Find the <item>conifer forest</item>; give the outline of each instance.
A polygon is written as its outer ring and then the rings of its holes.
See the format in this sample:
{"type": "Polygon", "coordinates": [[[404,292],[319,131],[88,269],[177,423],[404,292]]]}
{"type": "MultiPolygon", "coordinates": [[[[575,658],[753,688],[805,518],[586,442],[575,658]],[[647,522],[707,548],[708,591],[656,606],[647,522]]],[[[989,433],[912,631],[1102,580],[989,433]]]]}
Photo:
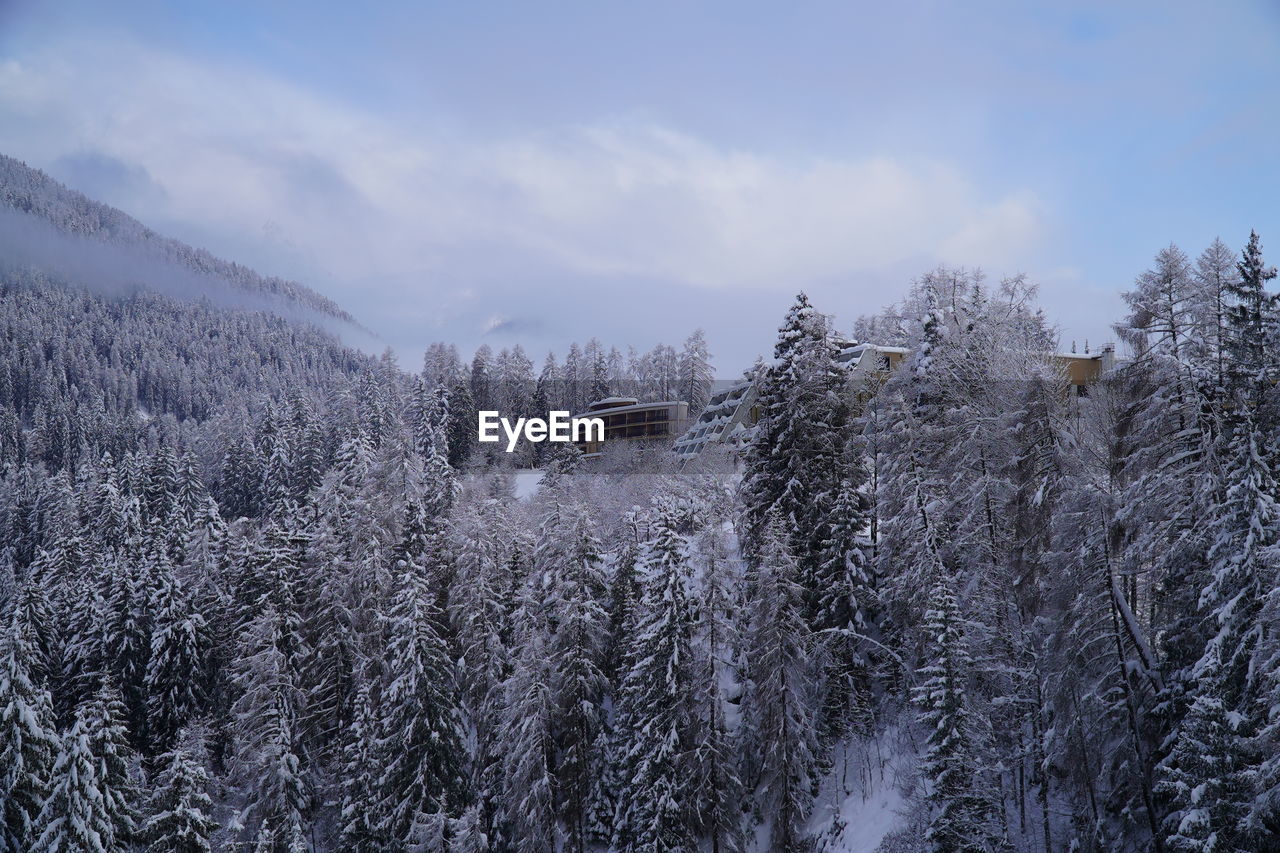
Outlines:
{"type": "Polygon", "coordinates": [[[1126,288],[1113,362],[1085,387],[1068,384],[1053,323],[1024,276],[995,281],[967,268],[922,269],[900,302],[837,319],[799,293],[756,365],[718,365],[694,317],[676,342],[638,351],[593,338],[547,354],[432,344],[424,353],[372,355],[349,342],[357,318],[319,294],[172,240],[12,159],[0,157],[0,213],[26,246],[0,253],[0,852],[512,853],[952,853],[1280,851],[1280,302],[1259,234],[1229,234],[1204,246],[1159,248],[1126,288]],[[737,439],[679,458],[662,442],[611,442],[589,459],[574,444],[479,444],[477,411],[534,417],[612,397],[685,401],[694,420],[724,383],[751,382],[755,413],[737,439]],[[854,375],[840,356],[855,341],[904,354],[892,368],[854,375]]]}

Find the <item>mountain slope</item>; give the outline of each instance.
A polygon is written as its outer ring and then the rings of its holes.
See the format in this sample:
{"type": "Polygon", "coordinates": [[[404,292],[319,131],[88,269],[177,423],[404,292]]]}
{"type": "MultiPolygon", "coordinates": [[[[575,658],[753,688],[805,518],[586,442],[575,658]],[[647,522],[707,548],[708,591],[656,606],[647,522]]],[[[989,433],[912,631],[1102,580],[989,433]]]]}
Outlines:
{"type": "MultiPolygon", "coordinates": [[[[217,280],[242,293],[270,299],[318,313],[327,317],[354,324],[354,318],[331,300],[295,282],[261,275],[247,267],[215,257],[207,251],[161,235],[119,210],[91,199],[59,183],[43,172],[5,155],[0,155],[0,208],[49,223],[61,234],[124,249],[142,258],[164,262],[199,276],[208,277],[207,287],[217,280]]],[[[14,221],[5,226],[14,227],[14,221]]]]}
{"type": "Polygon", "coordinates": [[[91,200],[11,158],[0,156],[0,472],[32,466],[73,471],[109,452],[115,458],[164,445],[195,453],[210,482],[217,482],[227,439],[289,401],[305,401],[314,410],[351,396],[352,387],[375,368],[376,361],[343,343],[334,332],[356,327],[352,317],[329,300],[296,283],[268,277],[162,236],[116,209],[91,200]]]}

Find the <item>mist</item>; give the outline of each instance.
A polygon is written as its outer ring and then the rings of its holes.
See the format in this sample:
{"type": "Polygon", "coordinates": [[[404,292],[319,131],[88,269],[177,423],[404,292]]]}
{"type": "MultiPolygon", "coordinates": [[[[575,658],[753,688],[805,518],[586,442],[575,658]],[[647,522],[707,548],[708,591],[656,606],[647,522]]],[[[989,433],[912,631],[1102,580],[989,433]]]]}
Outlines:
{"type": "Polygon", "coordinates": [[[291,321],[308,323],[341,338],[344,343],[371,353],[384,346],[375,335],[357,323],[346,322],[283,297],[251,291],[223,276],[197,272],[164,258],[145,246],[112,244],[87,235],[68,234],[43,218],[4,207],[0,212],[0,274],[6,276],[25,271],[35,271],[64,284],[81,287],[111,298],[127,298],[143,291],[186,302],[206,302],[219,308],[270,313],[291,321]]]}

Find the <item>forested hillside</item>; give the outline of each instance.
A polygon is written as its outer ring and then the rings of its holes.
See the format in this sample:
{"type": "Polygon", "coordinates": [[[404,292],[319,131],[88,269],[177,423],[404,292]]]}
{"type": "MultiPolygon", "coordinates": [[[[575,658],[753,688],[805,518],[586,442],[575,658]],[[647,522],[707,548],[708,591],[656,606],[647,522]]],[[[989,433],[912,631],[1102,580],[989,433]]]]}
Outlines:
{"type": "MultiPolygon", "coordinates": [[[[801,294],[782,323],[771,361],[755,366],[761,419],[741,456],[707,453],[681,466],[658,450],[589,461],[564,448],[483,454],[472,442],[477,407],[532,414],[617,394],[706,402],[712,377],[704,339],[627,355],[596,341],[548,357],[538,375],[520,347],[461,360],[447,343],[429,347],[420,372],[361,354],[301,319],[154,292],[104,293],[25,264],[4,267],[0,302],[0,851],[842,851],[1280,850],[1280,520],[1276,515],[1280,317],[1256,235],[1239,256],[1217,241],[1194,261],[1170,246],[1137,278],[1118,328],[1132,357],[1075,397],[1055,364],[1053,331],[1022,278],[990,286],[974,273],[941,269],[917,279],[905,300],[856,326],[912,353],[873,388],[851,388],[833,321],[801,294]],[[859,826],[859,804],[890,792],[897,808],[877,832],[859,826]],[[512,463],[543,469],[536,493],[516,496],[512,463]]],[[[0,190],[8,207],[199,267],[205,258],[6,160],[0,190]]],[[[209,260],[217,274],[347,317],[314,293],[209,260]]]]}
{"type": "MultiPolygon", "coordinates": [[[[352,317],[330,300],[299,284],[273,277],[264,277],[250,269],[215,257],[208,252],[159,235],[121,211],[93,200],[53,180],[46,174],[0,153],[0,209],[48,222],[61,234],[128,250],[137,261],[162,261],[206,278],[206,290],[212,290],[214,281],[227,284],[244,295],[277,298],[280,304],[302,306],[319,314],[350,322],[352,317]]],[[[71,243],[62,243],[58,248],[67,255],[74,251],[71,243]]],[[[13,229],[16,220],[8,220],[5,224],[13,229]]],[[[163,282],[151,282],[153,289],[163,282]]]]}

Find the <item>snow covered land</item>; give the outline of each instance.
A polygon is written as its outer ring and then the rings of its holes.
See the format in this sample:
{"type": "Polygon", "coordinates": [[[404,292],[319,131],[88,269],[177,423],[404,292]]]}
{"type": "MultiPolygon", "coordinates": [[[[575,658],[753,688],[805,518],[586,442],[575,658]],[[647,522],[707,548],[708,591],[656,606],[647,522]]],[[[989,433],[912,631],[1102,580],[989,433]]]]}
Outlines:
{"type": "Polygon", "coordinates": [[[0,258],[0,851],[298,851],[836,853],[1279,850],[1280,824],[1280,315],[1256,234],[1238,251],[1216,241],[1194,259],[1169,246],[1138,277],[1116,326],[1129,357],[1084,384],[1069,385],[1033,288],[1020,278],[991,288],[975,273],[941,268],[914,280],[905,299],[843,332],[801,293],[781,321],[773,360],[750,371],[753,417],[733,421],[740,444],[670,453],[671,438],[583,457],[574,445],[526,445],[510,455],[476,442],[476,411],[577,411],[608,395],[688,402],[695,417],[711,398],[711,354],[703,334],[627,355],[595,338],[534,363],[519,346],[462,357],[447,341],[430,346],[419,367],[344,345],[348,314],[297,284],[268,279],[170,240],[8,158],[0,163],[0,213],[58,239],[0,258]],[[854,386],[840,356],[851,337],[903,358],[854,386]]]}

